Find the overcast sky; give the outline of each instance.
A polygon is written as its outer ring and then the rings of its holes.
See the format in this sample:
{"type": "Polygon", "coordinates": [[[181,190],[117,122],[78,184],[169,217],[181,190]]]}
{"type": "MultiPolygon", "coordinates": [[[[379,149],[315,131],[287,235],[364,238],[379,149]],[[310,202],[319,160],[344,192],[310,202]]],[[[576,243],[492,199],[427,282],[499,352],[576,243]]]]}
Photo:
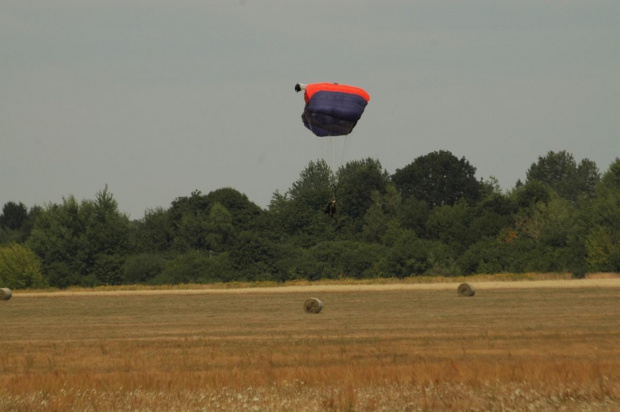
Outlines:
{"type": "Polygon", "coordinates": [[[620,152],[620,0],[423,0],[27,0],[2,0],[0,7],[0,206],[9,201],[22,202],[28,207],[62,202],[62,198],[92,199],[107,185],[122,211],[139,220],[147,209],[169,206],[176,197],[228,187],[236,188],[261,207],[267,207],[274,191],[286,192],[309,162],[330,154],[302,124],[303,96],[294,92],[294,84],[331,81],[364,87],[372,96],[365,113],[332,166],[369,157],[377,159],[390,174],[431,151],[447,150],[476,166],[478,178],[496,177],[504,190],[512,189],[534,161],[549,151],[568,150],[578,162],[585,157],[595,161],[603,173],[620,152]]]}

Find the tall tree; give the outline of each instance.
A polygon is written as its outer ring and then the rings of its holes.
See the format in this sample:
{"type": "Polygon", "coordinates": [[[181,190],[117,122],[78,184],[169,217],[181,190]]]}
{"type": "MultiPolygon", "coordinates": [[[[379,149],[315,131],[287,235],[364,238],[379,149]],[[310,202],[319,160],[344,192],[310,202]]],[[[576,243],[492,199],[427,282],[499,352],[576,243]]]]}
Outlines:
{"type": "Polygon", "coordinates": [[[588,159],[583,159],[578,165],[573,156],[573,155],[563,150],[558,152],[549,151],[546,156],[539,157],[537,162],[532,164],[526,174],[528,182],[536,180],[545,183],[555,190],[561,197],[569,200],[575,202],[581,197],[590,198],[594,197],[596,185],[600,179],[600,174],[595,163],[588,159]]]}
{"type": "Polygon", "coordinates": [[[311,161],[305,169],[301,172],[298,180],[294,182],[287,195],[294,201],[305,205],[310,209],[314,210],[321,209],[331,198],[334,192],[334,178],[333,173],[327,164],[324,160],[319,160],[315,162],[311,161]]]}
{"type": "Polygon", "coordinates": [[[374,191],[371,195],[373,202],[364,216],[362,238],[367,241],[372,242],[380,242],[386,244],[392,244],[396,237],[400,236],[401,232],[404,230],[401,225],[400,216],[400,211],[402,204],[402,200],[393,184],[389,183],[386,189],[386,193],[383,196],[379,195],[378,191],[374,191]]]}
{"type": "Polygon", "coordinates": [[[206,246],[211,251],[224,251],[230,244],[234,235],[233,217],[231,212],[219,202],[215,202],[210,209],[206,228],[208,232],[206,246]]]}
{"type": "MultiPolygon", "coordinates": [[[[231,188],[221,188],[209,193],[205,198],[212,204],[218,203],[226,209],[230,213],[232,220],[232,224],[239,230],[246,230],[251,229],[255,219],[259,217],[264,212],[259,206],[249,200],[247,196],[231,188]]],[[[213,205],[210,213],[213,213],[213,205]]]]}
{"type": "Polygon", "coordinates": [[[471,231],[471,224],[474,219],[476,211],[474,207],[469,206],[465,200],[462,199],[453,205],[444,205],[436,207],[431,212],[427,224],[427,230],[431,238],[436,239],[449,246],[458,253],[464,252],[475,241],[478,234],[471,231]]]}
{"type": "Polygon", "coordinates": [[[148,209],[145,213],[144,217],[133,225],[134,249],[141,253],[152,253],[165,252],[171,249],[174,239],[175,232],[170,215],[167,210],[160,207],[153,209],[148,209]]]}
{"type": "Polygon", "coordinates": [[[89,254],[88,242],[85,237],[86,227],[86,219],[80,211],[80,205],[74,197],[63,198],[62,205],[48,203],[36,220],[30,237],[26,244],[41,257],[43,273],[48,277],[51,286],[62,287],[79,284],[82,277],[86,275],[92,264],[89,254]]]}
{"type": "Polygon", "coordinates": [[[357,232],[361,231],[363,218],[373,202],[372,193],[376,191],[380,195],[385,194],[389,181],[389,174],[383,168],[381,164],[378,160],[368,158],[364,160],[349,162],[338,170],[337,175],[337,186],[336,195],[340,204],[339,207],[339,213],[351,220],[352,228],[357,232]]]}
{"type": "Polygon", "coordinates": [[[26,207],[23,203],[17,203],[10,201],[5,204],[0,215],[0,227],[7,229],[14,230],[19,230],[25,223],[28,217],[28,211],[26,207]]]}
{"type": "Polygon", "coordinates": [[[32,228],[32,223],[39,209],[38,207],[33,207],[29,213],[24,203],[8,202],[3,207],[2,212],[0,215],[0,244],[13,242],[22,243],[26,240],[29,235],[32,228]]]}
{"type": "Polygon", "coordinates": [[[206,238],[208,234],[209,213],[213,202],[208,199],[207,195],[203,195],[200,191],[196,190],[189,196],[175,198],[167,212],[167,224],[169,225],[172,236],[171,248],[176,252],[182,253],[187,252],[193,249],[207,249],[206,238]]]}
{"type": "Polygon", "coordinates": [[[616,158],[602,178],[600,183],[597,187],[597,197],[593,205],[593,227],[586,240],[587,251],[588,255],[587,259],[591,270],[602,271],[620,271],[620,158],[616,158]]]}
{"type": "Polygon", "coordinates": [[[129,220],[127,216],[119,212],[117,203],[107,188],[98,193],[95,201],[85,200],[80,203],[72,196],[63,199],[62,205],[50,204],[39,213],[27,245],[41,257],[44,272],[49,278],[50,285],[60,287],[81,284],[85,285],[118,283],[122,281],[121,269],[124,257],[129,253],[128,246],[129,220]]]}
{"type": "Polygon", "coordinates": [[[469,203],[475,203],[481,198],[482,182],[477,180],[475,176],[476,169],[463,156],[460,160],[450,152],[441,150],[416,158],[413,162],[401,169],[397,169],[392,176],[392,180],[404,198],[412,197],[426,202],[431,208],[444,205],[454,205],[459,199],[464,199],[469,203]]]}
{"type": "Polygon", "coordinates": [[[510,195],[512,199],[515,203],[518,209],[530,208],[538,203],[548,203],[551,199],[554,191],[549,186],[538,180],[530,180],[525,184],[518,182],[517,186],[510,195]]]}
{"type": "Polygon", "coordinates": [[[334,178],[331,170],[325,161],[319,160],[315,162],[311,161],[307,167],[301,172],[299,178],[285,194],[277,192],[273,195],[268,214],[272,224],[276,226],[280,232],[280,236],[293,236],[297,245],[308,246],[324,239],[333,233],[328,228],[334,225],[323,212],[327,203],[331,200],[334,193],[334,178]]]}

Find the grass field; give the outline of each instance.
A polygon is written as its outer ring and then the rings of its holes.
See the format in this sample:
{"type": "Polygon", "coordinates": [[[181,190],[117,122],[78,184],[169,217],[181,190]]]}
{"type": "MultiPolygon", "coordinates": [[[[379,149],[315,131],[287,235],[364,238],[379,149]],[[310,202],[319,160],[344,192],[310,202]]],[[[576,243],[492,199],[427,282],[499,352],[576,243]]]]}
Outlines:
{"type": "Polygon", "coordinates": [[[14,291],[12,300],[0,303],[0,411],[363,411],[524,411],[620,411],[620,279],[474,282],[477,293],[473,298],[457,297],[457,283],[365,285],[328,285],[269,288],[29,292],[14,291]],[[303,301],[310,296],[320,298],[325,306],[320,314],[312,315],[303,312],[303,301]]]}

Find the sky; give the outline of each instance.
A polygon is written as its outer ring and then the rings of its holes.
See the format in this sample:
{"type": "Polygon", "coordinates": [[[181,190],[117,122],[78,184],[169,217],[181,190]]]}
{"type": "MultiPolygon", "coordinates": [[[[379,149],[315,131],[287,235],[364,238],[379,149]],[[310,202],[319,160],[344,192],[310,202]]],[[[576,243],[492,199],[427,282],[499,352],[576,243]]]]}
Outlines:
{"type": "Polygon", "coordinates": [[[616,0],[305,0],[3,0],[0,6],[0,206],[10,201],[23,203],[28,207],[62,202],[62,198],[91,199],[107,187],[119,204],[120,211],[140,220],[148,209],[167,208],[175,198],[226,187],[234,188],[265,209],[276,191],[286,193],[311,161],[324,159],[334,168],[352,160],[377,159],[390,174],[432,151],[445,150],[475,166],[479,180],[495,177],[503,190],[509,191],[534,162],[551,151],[567,150],[579,162],[585,158],[595,161],[602,173],[620,154],[620,2],[616,0]],[[302,127],[303,96],[294,92],[294,84],[327,81],[364,87],[372,99],[345,146],[332,148],[302,127]]]}

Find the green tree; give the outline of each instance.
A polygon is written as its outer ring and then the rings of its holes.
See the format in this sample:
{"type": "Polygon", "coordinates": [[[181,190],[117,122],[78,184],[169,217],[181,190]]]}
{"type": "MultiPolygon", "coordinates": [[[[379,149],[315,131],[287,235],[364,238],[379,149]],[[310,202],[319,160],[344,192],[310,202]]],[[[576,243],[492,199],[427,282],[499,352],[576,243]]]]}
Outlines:
{"type": "Polygon", "coordinates": [[[560,196],[575,203],[580,197],[590,198],[594,197],[596,185],[600,179],[600,174],[595,163],[588,159],[584,159],[577,165],[573,155],[563,150],[556,153],[550,150],[546,156],[541,156],[536,163],[532,164],[526,174],[528,182],[535,180],[545,183],[555,190],[560,196]]]}
{"type": "Polygon", "coordinates": [[[15,230],[19,230],[25,223],[28,218],[28,211],[26,207],[23,203],[8,202],[3,206],[2,213],[0,216],[0,227],[6,229],[15,230]]]}
{"type": "Polygon", "coordinates": [[[398,213],[400,224],[405,229],[411,230],[419,236],[423,238],[428,237],[426,233],[426,223],[430,214],[431,210],[426,201],[417,199],[413,197],[403,198],[398,213]]]}
{"type": "MultiPolygon", "coordinates": [[[[235,230],[239,231],[252,229],[256,220],[262,215],[263,211],[259,206],[249,200],[247,196],[231,188],[223,188],[210,192],[205,198],[213,205],[217,203],[226,209],[230,214],[231,219],[230,223],[234,226],[235,230]]],[[[210,214],[214,208],[212,207],[210,214]]]]}
{"type": "Polygon", "coordinates": [[[233,280],[230,274],[232,270],[230,262],[226,253],[216,255],[212,256],[210,253],[206,253],[202,251],[193,250],[188,252],[178,255],[168,263],[163,271],[154,277],[151,282],[155,284],[204,283],[210,283],[233,280]]]}
{"type": "Polygon", "coordinates": [[[233,207],[237,216],[236,224],[240,227],[248,226],[255,215],[255,210],[243,195],[231,189],[222,189],[205,196],[196,191],[189,197],[177,198],[167,212],[160,211],[145,215],[144,225],[151,229],[159,240],[159,250],[169,249],[177,253],[185,253],[193,250],[216,251],[222,251],[230,244],[235,232],[235,216],[228,208],[218,201],[209,199],[221,199],[233,207]]]}
{"type": "Polygon", "coordinates": [[[319,160],[315,162],[311,161],[307,167],[300,173],[299,179],[294,182],[288,193],[291,200],[304,205],[311,211],[322,210],[326,203],[330,201],[334,193],[335,186],[333,173],[327,164],[324,160],[319,160]]]}
{"type": "Polygon", "coordinates": [[[391,178],[403,197],[408,198],[412,197],[424,201],[432,208],[444,205],[452,205],[462,198],[469,203],[476,203],[481,198],[482,183],[475,178],[476,169],[464,157],[459,159],[448,151],[437,151],[417,158],[413,162],[401,169],[397,169],[391,178]]]}
{"type": "Polygon", "coordinates": [[[385,247],[381,245],[362,242],[343,240],[321,242],[305,250],[302,257],[298,260],[298,264],[295,270],[298,276],[312,280],[325,279],[352,278],[365,278],[377,276],[375,266],[385,252],[385,247]]]}
{"type": "Polygon", "coordinates": [[[194,250],[205,250],[209,249],[209,218],[210,206],[207,208],[184,212],[174,223],[175,231],[172,245],[175,252],[184,253],[194,250]]]}
{"type": "Polygon", "coordinates": [[[464,198],[453,205],[444,205],[437,207],[432,210],[427,222],[427,231],[430,238],[438,240],[451,247],[458,254],[462,253],[473,243],[477,240],[478,234],[471,231],[471,225],[474,220],[476,210],[468,205],[464,198]]]}
{"type": "Polygon", "coordinates": [[[206,238],[206,249],[210,251],[223,252],[232,243],[234,235],[233,217],[231,212],[219,202],[214,202],[209,211],[208,220],[206,226],[207,233],[206,238]]]}
{"type": "Polygon", "coordinates": [[[96,200],[84,200],[79,204],[73,196],[63,199],[63,205],[49,204],[37,217],[31,235],[26,244],[41,257],[43,269],[52,286],[65,287],[70,285],[83,283],[87,285],[117,283],[122,282],[122,259],[129,254],[129,218],[119,211],[117,203],[106,188],[97,194],[96,200]]]}
{"type": "Polygon", "coordinates": [[[596,190],[597,197],[592,206],[592,228],[586,239],[587,259],[590,269],[596,271],[620,271],[620,158],[616,158],[602,178],[596,190]]]}
{"type": "Polygon", "coordinates": [[[285,194],[274,192],[268,211],[270,222],[269,226],[280,233],[277,235],[271,234],[272,241],[282,241],[286,238],[292,238],[294,243],[300,246],[306,247],[333,236],[333,228],[334,224],[328,216],[324,214],[325,205],[331,200],[334,193],[333,174],[323,159],[316,162],[312,162],[300,173],[300,177],[285,194]]]}
{"type": "Polygon", "coordinates": [[[123,279],[126,284],[141,284],[150,282],[163,272],[166,267],[167,259],[159,253],[155,254],[147,253],[142,253],[130,256],[126,258],[123,267],[123,279]]]}
{"type": "Polygon", "coordinates": [[[375,269],[383,276],[392,276],[401,277],[414,276],[426,274],[431,275],[458,275],[460,272],[455,263],[455,256],[450,247],[440,241],[423,239],[419,238],[413,231],[407,230],[401,232],[394,242],[382,255],[377,262],[375,269]]]}
{"type": "Polygon", "coordinates": [[[536,180],[530,180],[525,184],[518,182],[514,190],[510,194],[510,196],[516,205],[517,209],[523,209],[531,207],[536,204],[541,202],[544,203],[548,203],[551,198],[553,189],[543,182],[536,180]]]}
{"type": "Polygon", "coordinates": [[[372,204],[366,213],[363,219],[363,228],[362,235],[363,239],[369,242],[386,243],[390,244],[390,240],[401,228],[399,214],[402,201],[393,184],[389,184],[386,189],[386,192],[382,197],[377,190],[371,193],[372,204]]]}
{"type": "Polygon", "coordinates": [[[3,207],[2,212],[0,215],[0,244],[16,242],[17,243],[23,243],[28,237],[31,231],[33,222],[40,209],[39,207],[33,207],[29,212],[23,203],[7,202],[3,207]]]}
{"type": "Polygon", "coordinates": [[[548,204],[543,202],[539,202],[529,208],[520,210],[519,216],[517,217],[516,224],[517,233],[525,235],[537,242],[541,236],[544,230],[550,215],[549,211],[548,204]]]}
{"type": "Polygon", "coordinates": [[[498,273],[506,271],[510,261],[509,252],[509,245],[496,239],[485,238],[471,245],[466,252],[461,255],[458,259],[458,264],[465,275],[481,273],[489,274],[498,273]]]}
{"type": "Polygon", "coordinates": [[[620,271],[620,236],[615,232],[603,226],[600,225],[592,229],[586,240],[587,260],[590,270],[598,272],[616,272],[620,271]]]}
{"type": "Polygon", "coordinates": [[[206,249],[206,243],[205,237],[207,233],[207,226],[209,211],[212,204],[210,200],[198,190],[194,190],[188,197],[178,197],[172,202],[171,206],[167,211],[167,223],[172,236],[171,249],[178,253],[184,253],[194,249],[206,249]]]}
{"type": "Polygon", "coordinates": [[[47,283],[44,278],[41,269],[41,262],[37,255],[30,249],[20,244],[13,243],[8,245],[0,246],[0,286],[16,289],[31,288],[39,288],[46,287],[47,283]]]}
{"type": "Polygon", "coordinates": [[[363,223],[363,218],[373,202],[372,197],[372,193],[377,192],[380,196],[385,195],[389,181],[389,174],[383,168],[378,160],[368,158],[364,160],[349,162],[338,170],[337,175],[337,187],[336,194],[339,204],[339,212],[342,218],[348,221],[348,226],[353,233],[358,233],[362,231],[363,223]]]}
{"type": "Polygon", "coordinates": [[[128,240],[129,220],[127,215],[119,211],[118,204],[106,186],[103,191],[97,193],[94,202],[84,201],[81,206],[83,212],[88,219],[86,222],[86,235],[90,243],[96,251],[96,254],[114,255],[116,254],[123,255],[128,253],[128,240]]]}
{"type": "Polygon", "coordinates": [[[171,217],[167,210],[161,208],[149,209],[145,212],[144,218],[136,222],[132,226],[132,230],[133,248],[139,253],[159,253],[166,252],[172,249],[175,233],[171,217]]]}
{"type": "Polygon", "coordinates": [[[79,283],[79,279],[87,274],[90,261],[89,254],[89,246],[85,235],[86,229],[86,219],[80,211],[80,206],[74,197],[63,198],[63,205],[53,204],[48,204],[35,222],[31,235],[26,244],[41,257],[43,270],[49,280],[50,286],[65,287],[79,283]]]}
{"type": "Polygon", "coordinates": [[[208,211],[211,204],[210,200],[198,190],[194,190],[189,196],[181,196],[172,201],[171,206],[168,210],[172,221],[176,223],[185,215],[190,214],[195,214],[208,211]]]}
{"type": "Polygon", "coordinates": [[[267,280],[284,281],[289,279],[289,257],[296,249],[289,244],[285,243],[277,243],[268,238],[258,233],[248,231],[244,231],[238,235],[229,250],[229,256],[233,269],[239,277],[238,280],[254,281],[257,280],[267,280]]]}
{"type": "Polygon", "coordinates": [[[596,195],[596,187],[600,181],[601,175],[595,162],[588,159],[582,159],[577,168],[577,180],[579,187],[578,195],[590,199],[594,198],[596,195]]]}
{"type": "Polygon", "coordinates": [[[481,240],[485,238],[495,239],[503,231],[514,227],[514,214],[517,210],[516,205],[512,200],[511,197],[496,191],[489,194],[474,206],[474,215],[469,227],[474,241],[481,240]]]}

